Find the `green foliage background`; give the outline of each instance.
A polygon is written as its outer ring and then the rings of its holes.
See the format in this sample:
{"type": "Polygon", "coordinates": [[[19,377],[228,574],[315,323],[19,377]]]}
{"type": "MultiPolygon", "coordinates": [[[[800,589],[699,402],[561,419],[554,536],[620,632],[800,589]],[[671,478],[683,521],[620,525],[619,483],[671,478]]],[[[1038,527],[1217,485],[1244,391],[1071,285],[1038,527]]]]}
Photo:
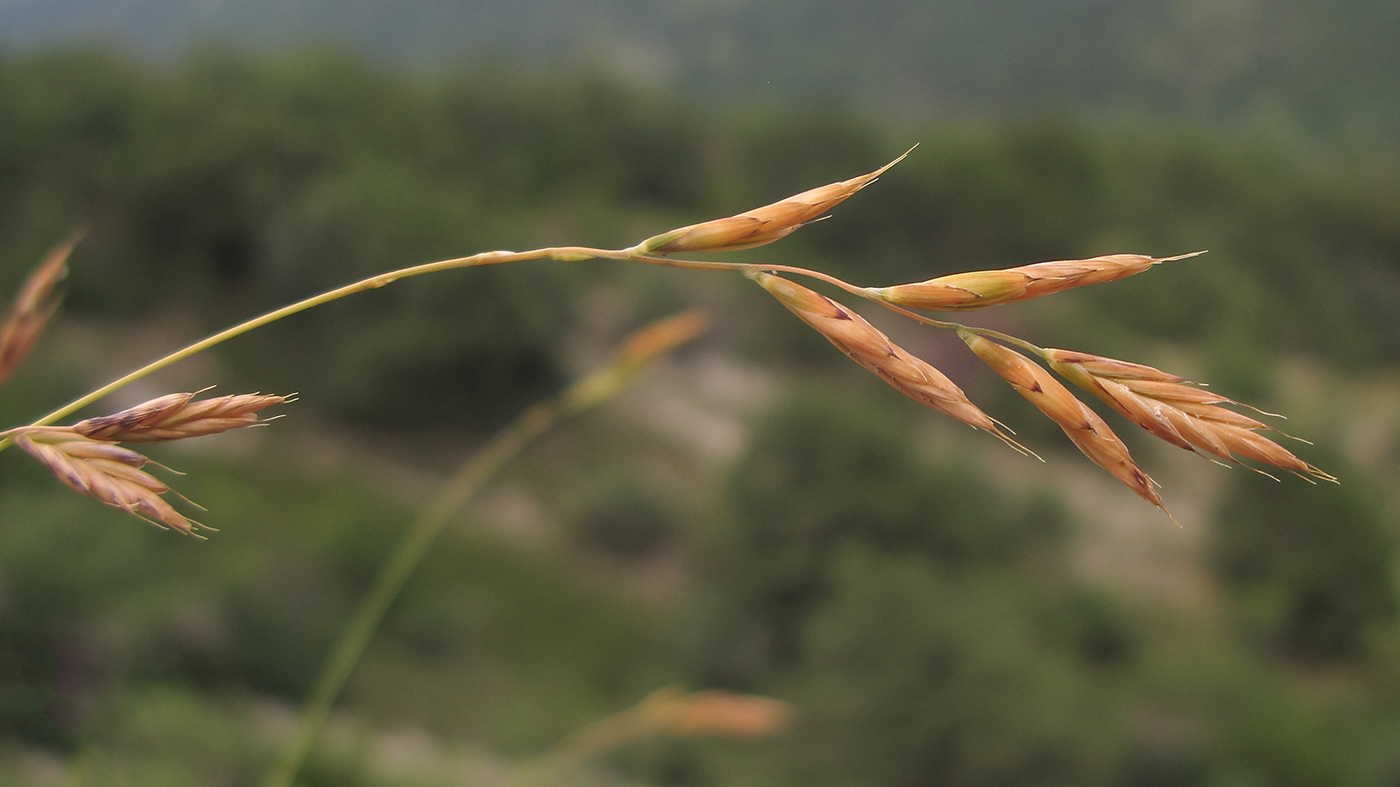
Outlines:
{"type": "Polygon", "coordinates": [[[585,70],[545,77],[491,69],[413,76],[337,53],[250,59],[223,53],[158,66],[97,49],[0,56],[0,290],[7,292],[76,221],[92,228],[74,260],[62,319],[0,396],[7,423],[20,423],[153,356],[251,314],[379,270],[484,250],[575,243],[612,247],[872,169],[918,141],[918,151],[830,219],[747,257],[802,264],[866,285],[1109,252],[1212,252],[1124,282],[988,313],[979,320],[1039,342],[1163,365],[1211,381],[1218,390],[1294,416],[1287,428],[1320,444],[1298,450],[1344,479],[1335,490],[1190,464],[1145,440],[1129,439],[1187,525],[1177,532],[1123,490],[1082,481],[1084,462],[945,337],[890,323],[896,338],[940,366],[1051,461],[1044,468],[938,419],[858,370],[740,278],[601,263],[529,264],[410,280],[258,331],[152,386],[302,392],[277,427],[203,451],[154,450],[221,531],[208,544],[166,535],[69,493],[16,451],[0,456],[0,784],[245,784],[264,770],[341,623],[433,482],[511,415],[563,383],[590,352],[648,317],[697,303],[717,310],[717,334],[676,363],[702,379],[716,359],[763,380],[722,415],[743,436],[729,454],[704,455],[643,416],[668,389],[648,389],[563,430],[525,457],[429,558],[365,658],[305,784],[473,784],[668,682],[774,694],[801,709],[796,729],[771,743],[650,742],[627,748],[603,765],[639,782],[671,785],[1392,784],[1400,772],[1400,632],[1395,617],[1396,468],[1400,466],[1400,172],[1195,126],[1078,123],[1067,116],[889,126],[837,110],[725,107],[627,87],[585,70]],[[1165,587],[1093,567],[1095,539],[1120,537],[1187,553],[1165,587]],[[387,734],[409,729],[434,743],[406,760],[384,754],[387,734]]]}

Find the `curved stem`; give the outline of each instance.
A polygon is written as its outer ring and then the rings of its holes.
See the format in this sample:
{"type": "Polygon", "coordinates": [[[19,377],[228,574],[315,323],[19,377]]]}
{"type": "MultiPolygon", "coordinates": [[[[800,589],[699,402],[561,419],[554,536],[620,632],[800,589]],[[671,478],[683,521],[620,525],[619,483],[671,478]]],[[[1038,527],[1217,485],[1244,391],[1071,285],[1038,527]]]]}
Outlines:
{"type": "Polygon", "coordinates": [[[871,298],[883,306],[901,315],[926,325],[942,329],[967,332],[995,339],[1006,343],[1015,345],[1042,358],[1046,357],[1046,350],[1034,344],[1019,338],[999,331],[935,319],[877,298],[871,298]]]}
{"type": "Polygon", "coordinates": [[[816,279],[831,284],[866,300],[878,300],[865,289],[851,284],[831,275],[800,267],[780,264],[750,263],[732,263],[684,260],[645,254],[621,252],[618,256],[600,255],[615,259],[624,259],[662,266],[693,269],[734,271],[741,272],[754,270],[790,273],[816,279]]]}
{"type": "MultiPolygon", "coordinates": [[[[99,388],[33,422],[30,426],[45,426],[65,417],[129,384],[191,356],[248,332],[284,318],[326,303],[354,294],[382,287],[401,279],[446,270],[529,260],[548,259],[563,261],[579,261],[595,258],[619,259],[618,252],[580,247],[550,247],[523,252],[494,251],[417,265],[380,274],[301,300],[238,324],[169,354],[99,388]]],[[[0,450],[7,448],[13,441],[5,436],[0,442],[0,450]]]]}

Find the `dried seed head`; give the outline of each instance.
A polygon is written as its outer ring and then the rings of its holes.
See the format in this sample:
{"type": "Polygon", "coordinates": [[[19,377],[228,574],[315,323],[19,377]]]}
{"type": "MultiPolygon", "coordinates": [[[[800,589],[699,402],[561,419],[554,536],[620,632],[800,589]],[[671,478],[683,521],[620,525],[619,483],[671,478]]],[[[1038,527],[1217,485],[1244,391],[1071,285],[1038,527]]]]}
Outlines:
{"type": "Polygon", "coordinates": [[[159,397],[113,414],[80,421],[72,427],[78,433],[95,439],[122,442],[159,442],[214,434],[266,423],[255,414],[264,408],[293,400],[291,396],[252,394],[233,395],[194,401],[195,393],[175,393],[159,397]]]}
{"type": "Polygon", "coordinates": [[[1137,494],[1167,512],[1152,480],[1132,459],[1126,446],[1096,413],[1077,399],[1047,371],[1024,356],[998,343],[969,331],[959,331],[960,335],[976,355],[1012,385],[1014,389],[1059,425],[1075,445],[1093,462],[1120,480],[1137,494]]]}
{"type": "Polygon", "coordinates": [[[878,170],[858,177],[812,189],[780,201],[733,216],[679,228],[647,239],[628,251],[661,255],[685,252],[726,252],[761,246],[783,238],[805,224],[820,219],[829,210],[872,182],[906,156],[908,152],[878,170]]]}
{"type": "Polygon", "coordinates": [[[857,314],[838,303],[794,282],[766,273],[752,272],[746,274],[775,297],[786,307],[857,363],[915,401],[996,436],[1020,452],[1030,453],[1017,443],[991,418],[973,404],[961,389],[939,370],[896,345],[885,335],[857,314]]]}
{"type": "Polygon", "coordinates": [[[1134,254],[1107,255],[1088,259],[1046,262],[1006,269],[960,273],[911,284],[866,289],[872,296],[894,304],[911,308],[940,311],[968,311],[1010,302],[1032,299],[1071,288],[1112,281],[1140,273],[1159,263],[1194,256],[1198,253],[1160,259],[1134,254]]]}
{"type": "Polygon", "coordinates": [[[1250,406],[1197,387],[1189,380],[1151,367],[1072,351],[1052,349],[1046,351],[1047,362],[1062,376],[1107,403],[1121,414],[1155,436],[1184,449],[1214,457],[1224,462],[1240,464],[1238,456],[1287,470],[1308,480],[1336,481],[1335,477],[1300,459],[1255,430],[1264,429],[1283,434],[1259,420],[1221,405],[1231,405],[1270,415],[1250,406]]]}
{"type": "Polygon", "coordinates": [[[67,274],[67,260],[84,233],[78,230],[50,253],[27,278],[16,297],[9,313],[0,327],[0,383],[4,382],[31,351],[49,320],[58,307],[58,298],[53,295],[57,284],[67,274]]]}
{"type": "Polygon", "coordinates": [[[14,443],[46,466],[65,484],[76,491],[152,523],[191,535],[197,535],[195,528],[203,526],[179,513],[161,496],[171,490],[167,485],[140,469],[148,463],[146,457],[112,443],[94,440],[63,428],[25,430],[14,435],[14,443]]]}

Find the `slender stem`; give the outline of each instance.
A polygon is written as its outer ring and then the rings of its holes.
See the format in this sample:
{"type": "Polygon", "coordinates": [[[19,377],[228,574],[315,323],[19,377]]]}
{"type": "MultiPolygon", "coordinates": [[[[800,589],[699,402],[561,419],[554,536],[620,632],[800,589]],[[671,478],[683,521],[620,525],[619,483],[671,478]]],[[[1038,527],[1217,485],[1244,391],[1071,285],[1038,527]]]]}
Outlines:
{"type": "MultiPolygon", "coordinates": [[[[446,270],[529,260],[546,259],[577,261],[602,257],[620,259],[618,252],[578,247],[551,247],[523,252],[494,251],[417,265],[376,275],[299,301],[238,324],[162,357],[77,399],[34,422],[29,426],[45,426],[63,418],[133,382],[191,356],[248,332],[297,313],[358,293],[382,287],[401,279],[446,270]]],[[[0,451],[6,448],[13,442],[8,436],[0,440],[0,451]]]]}
{"type": "Polygon", "coordinates": [[[1046,357],[1047,350],[1017,337],[996,330],[964,325],[959,323],[939,320],[918,313],[903,307],[878,299],[873,299],[890,310],[923,324],[937,328],[958,331],[964,331],[994,339],[1018,346],[1042,358],[1046,357]]]}
{"type": "Polygon", "coordinates": [[[657,354],[690,339],[703,328],[703,319],[692,313],[657,322],[633,334],[610,363],[581,378],[550,399],[528,409],[465,461],[429,501],[383,568],[332,649],[306,703],[300,726],[265,782],[266,787],[289,787],[320,733],[334,703],[386,613],[434,541],[477,491],[525,447],[562,419],[600,405],[625,389],[657,354]]]}
{"type": "Polygon", "coordinates": [[[869,300],[877,300],[868,290],[851,284],[833,276],[817,271],[790,265],[757,263],[733,263],[683,260],[644,254],[624,253],[612,258],[632,260],[660,266],[710,270],[749,271],[770,271],[790,273],[816,279],[831,284],[859,297],[869,300]]]}

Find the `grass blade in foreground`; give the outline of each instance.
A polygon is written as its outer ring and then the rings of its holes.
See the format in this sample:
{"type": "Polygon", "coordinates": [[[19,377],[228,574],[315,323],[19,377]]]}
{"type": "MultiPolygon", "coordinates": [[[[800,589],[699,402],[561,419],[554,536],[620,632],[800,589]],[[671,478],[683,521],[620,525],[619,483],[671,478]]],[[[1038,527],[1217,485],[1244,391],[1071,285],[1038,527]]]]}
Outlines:
{"type": "Polygon", "coordinates": [[[706,329],[709,320],[702,312],[691,311],[662,320],[641,329],[626,339],[611,363],[578,381],[552,399],[527,410],[460,466],[422,511],[379,574],[365,598],[356,609],[331,652],[306,703],[298,729],[283,751],[279,762],[264,782],[265,787],[290,787],[320,733],[336,699],[383,618],[432,543],[456,514],[487,481],[534,439],[542,435],[562,419],[606,402],[630,385],[646,368],[663,354],[695,338],[706,329]]]}

